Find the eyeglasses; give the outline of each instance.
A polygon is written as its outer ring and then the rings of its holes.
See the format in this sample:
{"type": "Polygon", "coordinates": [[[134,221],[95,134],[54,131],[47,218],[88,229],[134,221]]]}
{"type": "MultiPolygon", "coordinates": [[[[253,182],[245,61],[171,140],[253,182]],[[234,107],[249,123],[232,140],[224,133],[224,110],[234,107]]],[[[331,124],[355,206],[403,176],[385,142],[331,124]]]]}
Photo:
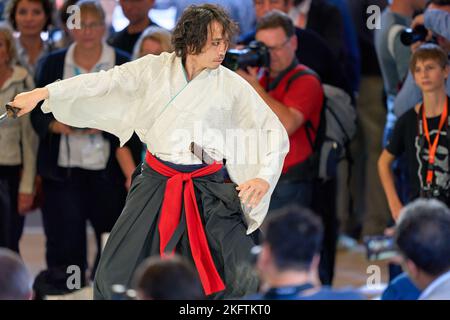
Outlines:
{"type": "Polygon", "coordinates": [[[282,44],[275,46],[266,46],[269,51],[272,52],[278,51],[282,49],[290,40],[291,39],[290,37],[286,39],[282,44]]]}
{"type": "Polygon", "coordinates": [[[97,22],[97,23],[86,24],[82,23],[80,25],[80,30],[85,30],[89,29],[94,30],[98,29],[104,26],[104,24],[102,23],[97,22]]]}

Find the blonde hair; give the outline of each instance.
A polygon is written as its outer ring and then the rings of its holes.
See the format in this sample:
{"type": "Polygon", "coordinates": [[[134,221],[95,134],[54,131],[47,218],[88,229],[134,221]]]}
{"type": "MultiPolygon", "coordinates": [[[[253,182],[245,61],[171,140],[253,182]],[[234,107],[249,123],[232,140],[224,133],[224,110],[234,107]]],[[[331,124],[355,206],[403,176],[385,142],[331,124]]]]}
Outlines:
{"type": "Polygon", "coordinates": [[[163,52],[173,52],[174,50],[171,40],[172,36],[170,32],[163,28],[154,26],[150,26],[144,30],[134,47],[132,58],[137,60],[140,56],[141,51],[143,42],[148,39],[154,40],[160,44],[163,52]]]}
{"type": "Polygon", "coordinates": [[[10,66],[14,64],[16,60],[17,56],[17,52],[15,42],[11,28],[4,23],[0,24],[0,35],[3,35],[6,43],[8,57],[9,57],[8,63],[10,66]]]}
{"type": "Polygon", "coordinates": [[[83,16],[88,13],[95,15],[99,19],[102,24],[105,24],[106,15],[104,10],[99,1],[95,0],[79,0],[75,5],[79,7],[81,15],[83,16]]]}

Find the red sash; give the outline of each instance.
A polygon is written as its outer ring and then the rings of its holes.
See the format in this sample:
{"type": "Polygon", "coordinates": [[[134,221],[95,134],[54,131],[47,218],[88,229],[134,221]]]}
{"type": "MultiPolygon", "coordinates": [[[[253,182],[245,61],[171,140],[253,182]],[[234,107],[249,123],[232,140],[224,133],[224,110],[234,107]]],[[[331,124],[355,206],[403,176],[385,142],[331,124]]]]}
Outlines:
{"type": "Polygon", "coordinates": [[[215,163],[189,173],[183,173],[167,166],[156,159],[151,153],[147,151],[146,158],[147,164],[154,170],[160,174],[168,178],[161,210],[158,227],[160,238],[160,254],[163,258],[166,254],[165,249],[173,235],[180,221],[182,202],[184,199],[184,204],[186,216],[186,223],[191,251],[205,294],[207,295],[224,290],[225,286],[216,268],[210,252],[206,236],[204,232],[203,225],[197,205],[194,190],[193,178],[206,176],[217,172],[222,169],[222,164],[215,163]]]}

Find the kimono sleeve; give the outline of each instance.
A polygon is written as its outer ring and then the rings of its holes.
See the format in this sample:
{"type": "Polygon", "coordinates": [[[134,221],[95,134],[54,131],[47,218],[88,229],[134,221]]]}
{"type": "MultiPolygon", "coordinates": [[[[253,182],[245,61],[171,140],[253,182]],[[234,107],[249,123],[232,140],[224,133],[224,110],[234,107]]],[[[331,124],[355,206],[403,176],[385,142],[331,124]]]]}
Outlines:
{"type": "Polygon", "coordinates": [[[254,178],[259,178],[263,179],[269,183],[270,189],[258,205],[249,212],[244,211],[248,225],[248,233],[252,232],[261,225],[268,210],[271,196],[281,174],[285,157],[289,150],[289,141],[287,133],[285,129],[277,117],[253,88],[244,80],[240,78],[234,89],[235,95],[233,110],[234,123],[238,126],[237,130],[241,130],[246,136],[251,138],[256,137],[254,141],[249,141],[245,148],[236,151],[237,159],[241,159],[241,161],[233,161],[230,165],[227,158],[227,166],[232,170],[229,170],[230,177],[238,183],[241,183],[254,178]],[[240,173],[236,179],[231,174],[236,172],[240,173]],[[243,153],[247,157],[240,157],[243,153]]]}
{"type": "Polygon", "coordinates": [[[52,112],[57,120],[71,126],[83,128],[94,128],[113,134],[119,138],[121,146],[131,138],[135,128],[134,123],[139,111],[142,96],[141,91],[144,86],[149,86],[151,81],[151,73],[145,71],[152,67],[157,67],[157,63],[154,58],[147,58],[138,60],[115,67],[107,71],[102,71],[95,73],[85,74],[61,81],[57,81],[46,86],[49,91],[49,98],[41,105],[44,113],[52,112]]]}

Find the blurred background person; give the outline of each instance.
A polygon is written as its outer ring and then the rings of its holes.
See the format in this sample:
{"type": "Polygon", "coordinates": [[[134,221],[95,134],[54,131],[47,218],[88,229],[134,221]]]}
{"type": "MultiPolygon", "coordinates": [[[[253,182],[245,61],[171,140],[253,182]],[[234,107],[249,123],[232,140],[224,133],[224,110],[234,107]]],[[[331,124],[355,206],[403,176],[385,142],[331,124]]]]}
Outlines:
{"type": "Polygon", "coordinates": [[[338,187],[343,188],[351,195],[353,204],[346,207],[347,201],[338,205],[338,214],[340,222],[340,239],[339,244],[343,247],[351,247],[356,245],[361,236],[382,234],[390,217],[387,203],[377,171],[377,162],[382,149],[381,143],[386,116],[383,99],[383,82],[374,44],[374,28],[369,28],[367,24],[372,14],[366,10],[371,6],[375,6],[382,11],[388,4],[388,0],[347,0],[357,33],[359,54],[361,58],[361,70],[359,91],[356,97],[356,109],[358,118],[356,135],[351,144],[351,154],[353,162],[351,168],[351,181],[349,191],[347,183],[338,187]]]}
{"type": "MultiPolygon", "coordinates": [[[[57,121],[52,114],[44,114],[38,107],[31,116],[33,126],[41,138],[38,157],[38,170],[43,179],[43,185],[45,198],[42,213],[46,242],[47,280],[50,284],[58,278],[59,274],[67,276],[66,267],[75,264],[81,268],[83,286],[87,267],[86,230],[86,221],[89,220],[94,229],[97,245],[97,259],[90,273],[92,278],[101,253],[101,234],[110,232],[123,207],[127,191],[125,185],[131,178],[126,171],[120,171],[125,167],[119,153],[118,140],[111,135],[97,130],[72,128],[57,121]]],[[[127,54],[106,44],[103,40],[106,28],[104,11],[97,0],[82,0],[76,3],[80,7],[81,17],[81,29],[73,28],[70,32],[74,42],[69,48],[54,52],[44,58],[39,66],[36,78],[39,85],[44,86],[57,80],[70,78],[81,74],[110,69],[129,60],[127,54]]]]}
{"type": "Polygon", "coordinates": [[[233,20],[238,24],[239,29],[238,34],[242,35],[254,29],[256,23],[255,14],[253,7],[253,0],[185,0],[170,0],[165,2],[169,5],[176,6],[176,21],[180,18],[183,12],[188,6],[193,5],[197,5],[205,3],[215,4],[219,5],[225,9],[233,20]]]}
{"type": "MultiPolygon", "coordinates": [[[[8,118],[0,125],[0,199],[0,246],[19,252],[19,242],[23,231],[24,221],[24,215],[32,208],[34,197],[34,186],[36,171],[36,161],[38,138],[31,125],[29,115],[15,119],[8,118]]],[[[10,29],[3,24],[0,28],[0,115],[6,111],[5,106],[17,93],[30,90],[34,88],[33,80],[25,68],[15,65],[16,59],[16,52],[14,40],[10,29]]]]}
{"type": "Polygon", "coordinates": [[[6,248],[0,248],[0,300],[31,300],[33,296],[32,287],[32,279],[28,270],[18,254],[6,248]]]}
{"type": "Polygon", "coordinates": [[[154,4],[155,0],[119,0],[119,3],[125,16],[129,22],[128,26],[122,30],[113,34],[109,39],[108,42],[112,46],[127,52],[131,55],[133,51],[134,46],[144,30],[150,26],[159,26],[149,18],[149,12],[152,8],[154,4]]]}
{"type": "Polygon", "coordinates": [[[67,25],[69,19],[74,12],[68,9],[69,7],[75,5],[79,0],[66,0],[58,11],[57,18],[58,16],[59,27],[61,32],[58,41],[55,43],[55,47],[63,49],[68,47],[73,41],[67,25]]]}
{"type": "Polygon", "coordinates": [[[6,8],[8,20],[15,31],[19,32],[19,36],[16,42],[19,63],[28,70],[29,73],[34,76],[36,67],[38,60],[53,49],[53,44],[48,41],[44,41],[41,36],[41,33],[48,30],[52,22],[53,8],[51,0],[11,0],[6,8]]]}
{"type": "MultiPolygon", "coordinates": [[[[295,34],[297,38],[297,42],[296,57],[299,63],[306,65],[313,70],[320,76],[321,82],[337,87],[352,95],[350,83],[345,74],[338,60],[334,55],[328,44],[319,34],[312,30],[295,27],[295,34]]],[[[253,0],[257,22],[269,12],[273,10],[279,10],[285,13],[289,12],[291,0],[253,0]]],[[[238,43],[244,45],[248,45],[251,41],[255,40],[256,26],[238,39],[238,43]]]]}
{"type": "MultiPolygon", "coordinates": [[[[154,0],[120,0],[119,3],[125,16],[129,21],[128,26],[122,30],[111,35],[107,42],[114,47],[124,51],[131,55],[136,43],[145,29],[150,26],[159,26],[149,18],[149,12],[154,6],[154,0]]],[[[127,164],[123,168],[124,172],[126,172],[126,176],[131,178],[131,174],[134,170],[143,160],[143,155],[142,144],[136,133],[133,133],[132,137],[120,151],[123,164],[127,164]]],[[[131,183],[130,178],[128,183],[131,183]]]]}
{"type": "Polygon", "coordinates": [[[263,224],[265,238],[257,260],[257,266],[264,290],[261,294],[245,297],[250,300],[361,300],[365,298],[354,290],[334,290],[327,286],[321,286],[317,279],[321,245],[323,238],[323,227],[319,218],[309,210],[294,205],[283,209],[280,213],[269,217],[263,224]]]}
{"type": "Polygon", "coordinates": [[[133,50],[133,60],[149,54],[159,55],[163,52],[173,52],[174,49],[172,44],[171,33],[163,28],[152,26],[146,29],[138,40],[133,50]]]}
{"type": "MultiPolygon", "coordinates": [[[[439,23],[439,20],[443,21],[442,14],[450,15],[450,0],[431,0],[424,14],[426,16],[428,16],[430,11],[433,15],[435,11],[438,14],[434,22],[436,24],[433,29],[428,29],[428,35],[426,38],[416,42],[411,45],[411,50],[414,52],[422,45],[427,42],[435,42],[448,54],[450,54],[450,39],[443,36],[449,32],[447,29],[445,24],[439,23]]],[[[418,85],[415,83],[413,74],[410,70],[407,77],[395,99],[394,106],[394,111],[396,116],[399,117],[412,108],[422,100],[422,93],[418,85]]],[[[450,82],[447,80],[446,85],[447,95],[450,95],[450,82]]],[[[419,20],[413,20],[412,27],[421,19],[418,15],[419,20]]]]}
{"type": "Polygon", "coordinates": [[[411,279],[422,291],[419,300],[450,300],[450,245],[450,211],[444,203],[433,199],[420,199],[411,203],[405,207],[401,214],[399,223],[396,229],[395,240],[397,246],[404,258],[404,264],[411,279]]]}
{"type": "Polygon", "coordinates": [[[136,271],[134,277],[134,281],[138,299],[143,300],[196,300],[205,299],[201,283],[197,272],[187,259],[181,256],[176,255],[163,258],[155,256],[148,258],[142,262],[136,271]]]}

